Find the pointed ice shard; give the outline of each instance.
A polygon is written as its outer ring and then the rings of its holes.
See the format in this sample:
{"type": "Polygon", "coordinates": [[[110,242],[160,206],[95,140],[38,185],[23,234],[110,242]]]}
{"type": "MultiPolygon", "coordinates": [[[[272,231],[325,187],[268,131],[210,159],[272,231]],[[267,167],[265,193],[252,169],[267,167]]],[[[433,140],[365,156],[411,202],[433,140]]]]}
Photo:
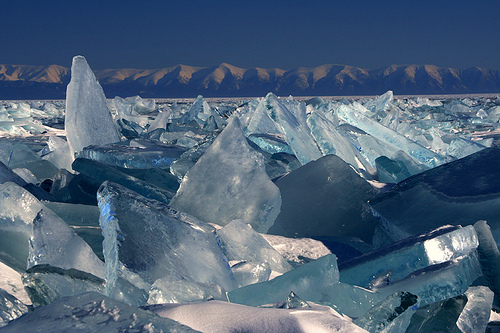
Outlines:
{"type": "Polygon", "coordinates": [[[102,89],[86,60],[83,56],[74,56],[71,69],[71,80],[67,88],[65,124],[66,133],[72,157],[76,151],[81,151],[84,147],[95,144],[106,144],[120,141],[120,135],[115,127],[112,117],[108,108],[106,98],[102,89]]]}
{"type": "Polygon", "coordinates": [[[270,133],[280,134],[284,135],[286,141],[297,157],[302,164],[306,164],[321,157],[322,155],[319,149],[309,131],[306,124],[302,124],[288,108],[284,104],[280,102],[276,95],[269,93],[261,102],[255,112],[255,116],[261,113],[267,113],[261,117],[266,119],[266,124],[269,124],[265,129],[254,129],[250,124],[246,134],[261,133],[269,133],[261,131],[267,130],[270,125],[267,118],[271,119],[274,123],[279,132],[271,131],[270,133]]]}
{"type": "Polygon", "coordinates": [[[321,289],[338,282],[339,275],[335,255],[328,255],[296,268],[288,272],[269,281],[246,286],[229,292],[228,297],[230,302],[253,306],[280,302],[284,299],[293,291],[300,295],[306,301],[319,302],[322,298],[321,289]]]}
{"type": "Polygon", "coordinates": [[[251,226],[240,220],[235,220],[228,224],[223,228],[217,231],[217,233],[222,242],[223,248],[228,260],[243,260],[268,263],[273,271],[284,273],[292,269],[290,265],[262,236],[253,230],[251,226]]]}
{"type": "Polygon", "coordinates": [[[350,124],[357,127],[385,143],[403,151],[421,163],[432,168],[444,163],[444,159],[439,155],[412,141],[400,134],[382,125],[376,121],[367,117],[347,106],[341,105],[338,111],[339,116],[345,121],[350,124]]]}
{"type": "Polygon", "coordinates": [[[33,222],[33,235],[30,241],[30,251],[28,261],[28,268],[42,264],[48,264],[57,267],[68,269],[72,268],[89,273],[104,279],[104,263],[98,258],[89,245],[74,232],[70,228],[62,219],[52,213],[42,209],[37,215],[33,222]]]}
{"type": "Polygon", "coordinates": [[[194,216],[204,221],[224,225],[235,219],[240,219],[249,224],[258,232],[266,232],[273,223],[280,210],[281,198],[278,188],[274,185],[265,172],[263,157],[249,146],[240,128],[239,121],[234,116],[228,125],[185,176],[177,193],[170,203],[171,206],[194,216]]]}
{"type": "Polygon", "coordinates": [[[275,307],[280,308],[287,309],[304,308],[311,308],[311,307],[308,303],[304,301],[297,295],[296,295],[292,290],[286,299],[286,300],[280,303],[275,307]]]}
{"type": "Polygon", "coordinates": [[[334,154],[338,156],[347,163],[357,170],[361,174],[369,176],[375,173],[374,169],[351,143],[348,139],[341,135],[334,124],[330,121],[319,111],[314,110],[308,114],[307,123],[315,140],[323,155],[334,154]]]}
{"type": "Polygon", "coordinates": [[[143,197],[119,185],[105,181],[98,192],[98,201],[101,214],[100,221],[104,236],[104,251],[106,270],[107,293],[112,294],[121,261],[126,268],[135,273],[150,284],[161,278],[169,279],[175,281],[184,279],[188,281],[209,284],[217,284],[229,291],[236,287],[236,283],[218,241],[214,228],[184,213],[175,210],[160,202],[143,197]]]}

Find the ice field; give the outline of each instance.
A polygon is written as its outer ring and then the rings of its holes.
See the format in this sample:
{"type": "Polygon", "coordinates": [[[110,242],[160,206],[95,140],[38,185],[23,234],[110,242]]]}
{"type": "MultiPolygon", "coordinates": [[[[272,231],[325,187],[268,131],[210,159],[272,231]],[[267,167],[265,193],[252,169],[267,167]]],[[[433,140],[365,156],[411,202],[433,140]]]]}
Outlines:
{"type": "Polygon", "coordinates": [[[0,101],[0,332],[471,332],[500,331],[500,101],[499,95],[394,97],[391,90],[378,97],[279,97],[271,93],[263,97],[236,99],[155,100],[132,97],[107,99],[84,57],[76,56],[73,61],[66,100],[0,101]]]}

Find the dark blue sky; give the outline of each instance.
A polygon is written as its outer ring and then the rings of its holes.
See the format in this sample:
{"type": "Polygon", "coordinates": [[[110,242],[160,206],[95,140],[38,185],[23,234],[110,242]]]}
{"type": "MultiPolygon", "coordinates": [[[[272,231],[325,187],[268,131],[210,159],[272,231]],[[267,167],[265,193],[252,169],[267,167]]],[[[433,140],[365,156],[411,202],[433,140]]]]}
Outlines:
{"type": "Polygon", "coordinates": [[[196,0],[172,1],[148,0],[136,1],[18,0],[2,1],[0,23],[0,63],[39,65],[57,64],[70,67],[72,55],[84,54],[93,69],[134,67],[138,68],[157,68],[183,64],[195,66],[210,66],[225,62],[241,67],[258,67],[290,69],[302,66],[309,67],[332,63],[346,64],[372,69],[394,64],[432,64],[444,67],[466,68],[476,66],[500,70],[500,1],[421,0],[415,1],[351,0],[331,1],[262,1],[258,0],[240,1],[196,0]]]}

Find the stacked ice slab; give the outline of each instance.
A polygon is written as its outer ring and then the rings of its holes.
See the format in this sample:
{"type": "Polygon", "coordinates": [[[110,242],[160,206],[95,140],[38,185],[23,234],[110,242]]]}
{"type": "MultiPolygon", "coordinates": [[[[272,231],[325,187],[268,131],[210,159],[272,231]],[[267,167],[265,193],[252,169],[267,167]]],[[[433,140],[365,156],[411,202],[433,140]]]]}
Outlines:
{"type": "MultiPolygon", "coordinates": [[[[68,91],[66,127],[68,141],[56,136],[0,143],[0,295],[0,323],[8,331],[43,329],[57,332],[78,326],[84,330],[189,331],[185,326],[157,316],[161,315],[202,331],[301,331],[379,332],[484,331],[493,304],[498,305],[500,255],[495,240],[498,185],[497,148],[488,148],[496,140],[479,135],[471,142],[473,128],[498,128],[497,100],[432,101],[423,99],[395,100],[391,91],[375,99],[339,100],[316,98],[303,102],[290,97],[282,100],[273,94],[251,101],[212,103],[199,96],[194,101],[159,102],[117,97],[107,105],[104,94],[83,57],[75,57],[68,91]],[[390,189],[380,182],[400,183],[390,189]],[[31,305],[35,310],[23,316],[31,305]]],[[[43,118],[41,103],[19,105],[17,115],[43,118]]],[[[7,121],[16,113],[12,105],[0,111],[7,121]]],[[[47,113],[61,116],[47,104],[47,113]]]]}

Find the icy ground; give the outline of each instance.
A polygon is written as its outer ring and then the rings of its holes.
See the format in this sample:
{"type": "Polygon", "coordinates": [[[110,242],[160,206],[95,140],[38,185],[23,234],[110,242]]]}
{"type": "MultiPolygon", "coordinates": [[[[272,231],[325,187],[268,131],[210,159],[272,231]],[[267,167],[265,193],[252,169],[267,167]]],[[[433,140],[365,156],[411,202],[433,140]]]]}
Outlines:
{"type": "Polygon", "coordinates": [[[153,100],[134,97],[106,99],[85,58],[78,56],[73,59],[72,76],[65,101],[0,101],[0,332],[87,332],[91,331],[126,332],[493,332],[500,327],[500,139],[500,96],[444,96],[394,97],[391,91],[377,97],[336,98],[330,97],[303,98],[268,96],[250,99],[205,99],[153,100]]]}

